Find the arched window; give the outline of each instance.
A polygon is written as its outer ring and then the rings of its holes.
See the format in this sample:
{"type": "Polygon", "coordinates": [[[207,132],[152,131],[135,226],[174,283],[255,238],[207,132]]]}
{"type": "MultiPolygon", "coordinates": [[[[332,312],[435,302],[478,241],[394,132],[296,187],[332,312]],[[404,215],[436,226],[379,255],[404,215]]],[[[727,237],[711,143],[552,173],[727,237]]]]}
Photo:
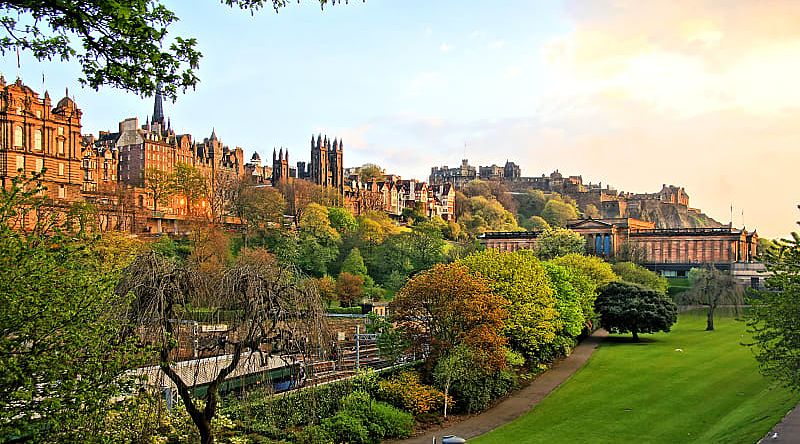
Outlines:
{"type": "Polygon", "coordinates": [[[23,145],[23,130],[21,126],[15,126],[14,129],[14,146],[17,147],[22,147],[23,145]]]}
{"type": "Polygon", "coordinates": [[[42,148],[42,130],[38,129],[34,131],[34,150],[40,151],[42,148]]]}

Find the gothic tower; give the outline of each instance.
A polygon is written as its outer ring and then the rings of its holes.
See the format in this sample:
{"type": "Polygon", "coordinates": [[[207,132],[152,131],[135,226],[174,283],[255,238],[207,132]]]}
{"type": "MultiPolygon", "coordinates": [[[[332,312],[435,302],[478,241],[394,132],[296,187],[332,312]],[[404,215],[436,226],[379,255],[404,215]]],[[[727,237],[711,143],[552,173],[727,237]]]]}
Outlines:
{"type": "Polygon", "coordinates": [[[273,159],[272,182],[273,186],[287,183],[289,179],[289,159],[288,148],[284,156],[283,148],[281,148],[276,158],[275,148],[273,151],[273,159]]]}

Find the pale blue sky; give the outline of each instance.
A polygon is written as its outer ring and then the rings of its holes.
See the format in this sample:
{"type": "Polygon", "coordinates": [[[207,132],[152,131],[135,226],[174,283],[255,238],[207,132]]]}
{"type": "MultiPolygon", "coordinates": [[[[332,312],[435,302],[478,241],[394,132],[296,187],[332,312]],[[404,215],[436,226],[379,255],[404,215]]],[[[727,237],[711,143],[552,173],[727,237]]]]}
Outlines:
{"type": "MultiPolygon", "coordinates": [[[[456,165],[465,155],[474,166],[516,160],[528,176],[556,170],[631,191],[654,192],[665,182],[685,186],[694,205],[727,223],[731,203],[736,207],[734,225],[758,226],[760,233],[778,237],[794,229],[796,195],[781,180],[800,159],[795,119],[800,93],[793,85],[800,69],[800,39],[795,25],[800,16],[798,2],[778,2],[768,8],[757,2],[732,0],[723,6],[710,0],[637,2],[564,0],[556,1],[357,0],[321,10],[313,1],[292,2],[278,14],[266,9],[252,15],[211,1],[167,2],[182,20],[171,29],[177,35],[197,37],[202,55],[199,86],[164,107],[176,130],[202,140],[214,128],[224,143],[269,157],[273,147],[289,147],[292,163],[307,159],[311,133],[344,138],[346,167],[373,161],[405,177],[427,178],[431,166],[456,165]],[[754,190],[753,183],[773,191],[767,201],[754,190]]],[[[122,118],[152,114],[152,100],[105,88],[97,92],[78,87],[76,63],[40,63],[23,54],[21,74],[28,85],[41,92],[42,71],[53,99],[59,99],[67,85],[84,112],[84,133],[113,129],[122,118]]],[[[9,82],[17,76],[16,55],[6,54],[0,67],[9,82]]]]}

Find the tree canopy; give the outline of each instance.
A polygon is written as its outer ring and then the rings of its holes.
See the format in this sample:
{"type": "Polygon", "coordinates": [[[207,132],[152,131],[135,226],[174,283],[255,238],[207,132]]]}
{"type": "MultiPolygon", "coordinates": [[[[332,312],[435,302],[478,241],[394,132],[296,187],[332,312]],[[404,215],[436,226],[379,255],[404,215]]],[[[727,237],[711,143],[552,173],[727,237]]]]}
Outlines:
{"type": "Polygon", "coordinates": [[[744,303],[744,290],[730,273],[725,273],[713,266],[708,268],[694,268],[690,270],[688,278],[691,285],[690,289],[677,295],[678,303],[689,305],[702,305],[707,307],[707,331],[714,331],[714,311],[721,305],[732,305],[738,309],[744,303]]]}
{"type": "Polygon", "coordinates": [[[631,283],[635,283],[666,294],[668,286],[668,282],[666,278],[639,265],[631,262],[618,262],[612,265],[613,272],[622,280],[631,283]]]}
{"type": "Polygon", "coordinates": [[[532,362],[546,361],[548,356],[543,356],[544,351],[553,341],[557,332],[563,327],[556,306],[557,302],[549,283],[547,273],[538,260],[530,251],[504,252],[491,249],[472,254],[458,262],[468,268],[473,274],[488,279],[488,284],[494,292],[510,301],[509,316],[505,326],[505,333],[512,347],[522,353],[532,362]]]}
{"type": "Polygon", "coordinates": [[[612,282],[603,288],[595,302],[596,310],[600,316],[600,322],[602,327],[612,333],[632,333],[634,341],[639,341],[639,333],[652,333],[660,331],[668,332],[677,319],[677,308],[674,302],[662,293],[638,285],[625,282],[612,282]]]}
{"type": "Polygon", "coordinates": [[[544,231],[538,237],[535,252],[538,257],[543,260],[547,260],[570,254],[584,254],[586,250],[586,243],[584,238],[574,231],[562,228],[556,228],[544,231]]]}

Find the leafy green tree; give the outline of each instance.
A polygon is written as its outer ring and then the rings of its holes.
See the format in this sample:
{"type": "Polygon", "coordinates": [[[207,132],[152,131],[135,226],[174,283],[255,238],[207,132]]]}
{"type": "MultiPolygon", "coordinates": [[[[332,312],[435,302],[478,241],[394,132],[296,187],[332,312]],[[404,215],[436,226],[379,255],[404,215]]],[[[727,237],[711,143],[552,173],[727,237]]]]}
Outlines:
{"type": "Polygon", "coordinates": [[[458,219],[461,224],[467,232],[473,236],[488,231],[517,231],[521,230],[517,223],[516,217],[502,206],[498,201],[488,199],[482,196],[467,198],[463,205],[463,213],[458,219]]]}
{"type": "Polygon", "coordinates": [[[556,307],[557,301],[545,270],[539,261],[530,251],[504,252],[493,249],[475,253],[457,262],[467,267],[471,273],[488,279],[490,288],[497,294],[502,296],[510,302],[509,315],[504,327],[504,331],[512,348],[519,351],[531,362],[538,363],[549,360],[550,346],[563,325],[556,307]]]}
{"type": "Polygon", "coordinates": [[[562,335],[571,338],[575,338],[581,334],[586,322],[583,311],[582,305],[581,294],[574,287],[571,282],[569,269],[549,262],[543,262],[542,264],[547,273],[549,279],[550,287],[554,290],[554,294],[556,299],[556,307],[563,326],[562,335]]]}
{"type": "Polygon", "coordinates": [[[674,302],[662,293],[638,285],[625,282],[613,282],[604,286],[596,300],[595,307],[600,316],[600,322],[602,327],[612,333],[632,333],[634,342],[639,342],[639,333],[652,333],[660,331],[669,332],[672,325],[677,321],[677,308],[674,302]]]}
{"type": "Polygon", "coordinates": [[[723,272],[715,267],[707,268],[692,268],[687,276],[691,285],[690,289],[677,295],[677,302],[686,305],[704,305],[707,309],[707,331],[714,331],[714,312],[721,305],[732,305],[738,309],[744,302],[744,288],[739,285],[731,274],[723,272]]]}
{"type": "MultiPolygon", "coordinates": [[[[174,97],[178,88],[194,88],[199,80],[195,73],[202,55],[196,49],[196,38],[176,36],[172,39],[169,34],[170,27],[179,18],[158,0],[135,2],[116,2],[104,0],[89,0],[80,2],[34,1],[5,1],[1,3],[3,31],[0,41],[0,51],[4,54],[15,49],[28,50],[39,60],[78,60],[84,75],[80,82],[94,89],[106,85],[144,95],[151,95],[163,81],[164,94],[174,97]]],[[[244,9],[256,10],[268,6],[277,11],[289,2],[282,0],[223,0],[222,3],[244,9]]],[[[329,0],[319,0],[322,6],[329,0]]]]}
{"type": "Polygon", "coordinates": [[[330,207],[328,210],[328,216],[331,226],[337,230],[342,235],[344,235],[353,232],[358,228],[358,224],[354,216],[347,209],[339,207],[330,207]]]}
{"type": "Polygon", "coordinates": [[[544,232],[545,231],[551,230],[551,225],[540,216],[535,215],[525,219],[521,222],[521,226],[522,226],[530,231],[544,232]]]}
{"type": "Polygon", "coordinates": [[[578,215],[576,208],[573,204],[567,203],[557,199],[548,200],[543,209],[541,215],[552,227],[565,227],[568,220],[575,219],[579,216],[578,215]]]}
{"type": "Polygon", "coordinates": [[[328,208],[315,203],[309,203],[301,215],[300,223],[297,264],[305,271],[319,277],[328,273],[330,265],[338,258],[341,236],[331,225],[328,216],[328,208]]]}
{"type": "Polygon", "coordinates": [[[586,252],[585,239],[577,233],[571,230],[560,228],[543,231],[538,237],[535,252],[538,257],[543,260],[547,260],[570,254],[582,254],[586,252]]]}
{"type": "Polygon", "coordinates": [[[317,290],[318,290],[320,297],[327,307],[331,307],[329,306],[337,299],[336,286],[336,282],[330,275],[326,275],[321,278],[316,279],[317,290]]]}
{"type": "Polygon", "coordinates": [[[669,285],[667,279],[657,273],[651,271],[646,268],[631,262],[617,262],[611,266],[614,272],[621,280],[632,283],[635,283],[662,293],[666,293],[669,285]]]}
{"type": "Polygon", "coordinates": [[[445,395],[444,399],[443,414],[444,418],[447,418],[448,408],[448,402],[450,395],[450,388],[454,381],[462,379],[472,371],[474,366],[474,353],[470,348],[463,344],[456,347],[445,356],[439,360],[434,370],[434,380],[442,389],[445,395]]]}
{"type": "Polygon", "coordinates": [[[371,288],[374,284],[373,279],[369,276],[366,266],[358,248],[353,248],[343,261],[340,269],[340,273],[346,272],[363,278],[366,286],[371,288]]]}
{"type": "Polygon", "coordinates": [[[765,253],[766,270],[771,273],[765,280],[768,291],[760,292],[749,300],[751,307],[747,314],[747,326],[754,340],[748,345],[752,346],[761,372],[779,381],[795,390],[800,390],[800,320],[800,234],[792,233],[792,239],[776,241],[776,245],[765,253]]]}
{"type": "Polygon", "coordinates": [[[55,225],[48,236],[14,230],[16,216],[27,211],[34,211],[43,202],[36,194],[42,188],[37,182],[14,178],[8,188],[0,189],[0,346],[0,442],[15,438],[37,442],[80,442],[100,440],[109,413],[121,407],[108,400],[128,394],[135,385],[123,372],[142,363],[135,353],[134,338],[124,334],[127,298],[117,296],[113,291],[118,270],[104,265],[101,260],[117,247],[66,230],[62,224],[55,225]]]}
{"type": "Polygon", "coordinates": [[[612,266],[598,257],[573,253],[552,259],[555,264],[571,268],[589,277],[596,287],[601,287],[611,282],[619,279],[613,270],[612,266]]]}
{"type": "Polygon", "coordinates": [[[514,195],[518,203],[518,212],[523,219],[527,219],[533,216],[540,216],[548,199],[541,190],[529,189],[523,194],[514,195]]]}

